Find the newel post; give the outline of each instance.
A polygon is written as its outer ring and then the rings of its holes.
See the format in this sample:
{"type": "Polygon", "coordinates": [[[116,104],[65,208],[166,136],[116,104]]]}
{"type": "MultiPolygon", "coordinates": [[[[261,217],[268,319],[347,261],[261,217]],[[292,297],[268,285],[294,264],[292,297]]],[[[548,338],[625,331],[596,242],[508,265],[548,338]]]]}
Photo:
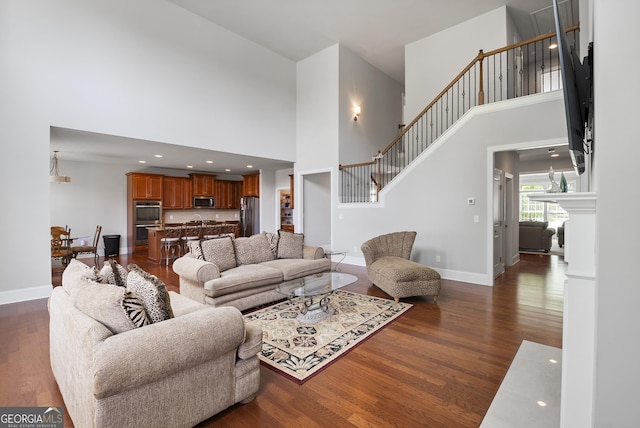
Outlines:
{"type": "Polygon", "coordinates": [[[483,64],[484,54],[482,49],[480,50],[477,59],[478,57],[479,65],[479,82],[478,101],[478,105],[483,105],[484,103],[483,77],[483,64]]]}

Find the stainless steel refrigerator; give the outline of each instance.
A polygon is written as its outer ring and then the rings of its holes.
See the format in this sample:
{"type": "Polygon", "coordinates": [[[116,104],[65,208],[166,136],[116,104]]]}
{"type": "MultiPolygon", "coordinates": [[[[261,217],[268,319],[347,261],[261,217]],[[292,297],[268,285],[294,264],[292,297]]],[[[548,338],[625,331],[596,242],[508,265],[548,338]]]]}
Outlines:
{"type": "Polygon", "coordinates": [[[260,222],[259,201],[259,197],[243,197],[241,200],[241,236],[247,237],[256,234],[260,233],[260,222]]]}

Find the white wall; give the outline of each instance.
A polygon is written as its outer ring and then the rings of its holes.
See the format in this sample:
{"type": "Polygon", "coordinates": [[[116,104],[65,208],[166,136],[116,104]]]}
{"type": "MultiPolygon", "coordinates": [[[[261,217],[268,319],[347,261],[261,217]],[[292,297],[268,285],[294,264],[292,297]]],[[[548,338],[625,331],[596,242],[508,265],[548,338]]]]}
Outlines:
{"type": "Polygon", "coordinates": [[[331,177],[330,172],[306,174],[303,181],[303,205],[305,208],[303,223],[305,234],[304,240],[305,244],[319,246],[330,246],[331,242],[331,224],[329,220],[331,217],[331,209],[332,201],[330,192],[331,188],[331,177]]]}
{"type": "Polygon", "coordinates": [[[594,49],[595,120],[596,132],[595,161],[597,165],[596,187],[597,193],[596,238],[596,362],[594,427],[636,427],[640,417],[640,407],[637,402],[640,379],[640,337],[638,333],[640,292],[637,267],[639,250],[640,233],[635,216],[640,209],[640,203],[633,190],[638,177],[637,147],[638,143],[637,123],[639,110],[636,96],[640,91],[640,81],[634,76],[640,64],[637,53],[637,42],[640,38],[640,28],[637,24],[637,18],[640,14],[640,3],[629,0],[595,0],[594,49]]]}
{"type": "MultiPolygon", "coordinates": [[[[477,55],[480,48],[486,52],[503,47],[512,42],[508,40],[507,27],[507,8],[503,6],[428,37],[409,44],[405,46],[405,90],[406,96],[405,119],[408,123],[414,119],[477,55]]],[[[477,97],[477,93],[468,95],[477,97]]]]}
{"type": "Polygon", "coordinates": [[[24,210],[36,194],[42,207],[49,207],[49,126],[57,126],[189,146],[295,161],[295,67],[294,63],[208,22],[170,3],[147,0],[132,2],[121,0],[17,2],[0,0],[0,93],[1,141],[5,142],[7,162],[0,172],[0,180],[19,183],[8,188],[3,196],[9,207],[4,220],[8,224],[29,224],[29,228],[9,228],[4,237],[14,245],[0,249],[0,259],[9,266],[0,287],[0,302],[47,296],[51,289],[51,275],[49,267],[49,210],[24,210]]]}
{"type": "Polygon", "coordinates": [[[343,165],[370,161],[372,156],[379,150],[383,150],[399,133],[398,125],[402,123],[402,95],[403,87],[398,83],[344,47],[340,45],[339,64],[339,91],[340,95],[339,108],[339,163],[343,165]],[[361,114],[357,122],[353,120],[354,113],[352,109],[353,105],[359,105],[361,109],[361,114]]]}
{"type": "Polygon", "coordinates": [[[496,103],[473,109],[470,113],[451,127],[437,142],[381,192],[381,205],[369,207],[360,205],[343,204],[338,207],[333,236],[333,247],[348,250],[349,263],[363,264],[360,246],[366,239],[385,233],[402,230],[414,230],[418,232],[411,259],[437,269],[445,278],[492,285],[492,254],[488,246],[488,236],[492,236],[491,218],[490,213],[493,164],[493,153],[488,151],[511,150],[552,141],[556,143],[566,138],[562,93],[555,92],[496,103]],[[467,197],[475,197],[476,205],[467,205],[467,197]],[[475,215],[479,216],[479,223],[472,222],[475,215]],[[544,127],[537,126],[539,122],[546,123],[544,127]],[[438,254],[442,262],[435,262],[438,254]]]}
{"type": "MultiPolygon", "coordinates": [[[[338,129],[339,95],[339,45],[336,44],[308,58],[297,63],[297,119],[296,162],[294,166],[294,227],[297,232],[305,233],[303,220],[305,214],[304,181],[304,175],[335,169],[338,162],[339,133],[338,129]]],[[[321,229],[328,227],[332,223],[329,217],[317,219],[323,223],[313,224],[321,229]]]]}
{"type": "MultiPolygon", "coordinates": [[[[102,235],[121,234],[120,244],[121,252],[126,252],[127,244],[127,213],[126,209],[127,187],[126,173],[136,168],[131,165],[111,165],[96,163],[85,163],[70,161],[60,162],[61,171],[72,178],[71,183],[52,183],[48,185],[51,197],[50,208],[45,210],[50,215],[49,224],[63,226],[68,225],[71,229],[73,237],[88,237],[90,243],[97,225],[102,225],[102,235]]],[[[103,249],[103,239],[100,238],[99,248],[103,249]]]]}

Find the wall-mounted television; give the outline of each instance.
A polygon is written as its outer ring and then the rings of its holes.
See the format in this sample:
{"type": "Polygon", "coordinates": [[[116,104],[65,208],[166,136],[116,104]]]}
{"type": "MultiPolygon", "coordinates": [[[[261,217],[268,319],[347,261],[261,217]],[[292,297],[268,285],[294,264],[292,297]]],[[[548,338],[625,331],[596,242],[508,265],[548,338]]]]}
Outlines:
{"type": "Polygon", "coordinates": [[[576,52],[575,46],[570,45],[567,40],[565,28],[559,13],[558,0],[553,0],[553,7],[555,19],[556,32],[561,73],[570,152],[575,171],[581,175],[585,170],[585,158],[587,154],[592,152],[594,144],[593,115],[593,44],[589,44],[589,52],[582,63],[576,52]]]}

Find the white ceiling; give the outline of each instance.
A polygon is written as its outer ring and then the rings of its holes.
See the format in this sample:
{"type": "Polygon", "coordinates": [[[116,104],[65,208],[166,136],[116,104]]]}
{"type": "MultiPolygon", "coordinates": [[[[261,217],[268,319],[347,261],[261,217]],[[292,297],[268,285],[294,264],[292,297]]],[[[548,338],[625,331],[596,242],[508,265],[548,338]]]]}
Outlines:
{"type": "MultiPolygon", "coordinates": [[[[506,5],[523,40],[552,30],[553,15],[550,11],[551,0],[324,0],[320,1],[288,0],[168,0],[173,3],[233,32],[294,61],[298,61],[336,43],[340,43],[399,82],[404,82],[404,46],[474,17],[506,5]]],[[[257,169],[283,169],[292,167],[292,163],[262,158],[255,158],[212,151],[59,128],[52,128],[51,133],[51,150],[60,150],[60,159],[83,161],[130,163],[146,160],[148,166],[183,169],[190,163],[199,171],[224,172],[224,168],[231,168],[233,173],[247,172],[246,165],[251,164],[257,169]],[[156,153],[165,155],[162,159],[153,158],[156,153]],[[214,160],[214,164],[203,164],[206,159],[214,160]]],[[[577,7],[571,7],[573,0],[561,1],[563,14],[574,15],[564,19],[565,25],[572,25],[577,19],[577,7]]]]}
{"type": "MultiPolygon", "coordinates": [[[[506,6],[523,40],[555,30],[550,0],[320,0],[316,1],[280,0],[168,0],[173,3],[277,53],[296,62],[306,58],[338,42],[399,82],[404,82],[404,46],[502,6],[506,6]]],[[[574,0],[560,0],[561,4],[571,4],[574,0]]]]}

